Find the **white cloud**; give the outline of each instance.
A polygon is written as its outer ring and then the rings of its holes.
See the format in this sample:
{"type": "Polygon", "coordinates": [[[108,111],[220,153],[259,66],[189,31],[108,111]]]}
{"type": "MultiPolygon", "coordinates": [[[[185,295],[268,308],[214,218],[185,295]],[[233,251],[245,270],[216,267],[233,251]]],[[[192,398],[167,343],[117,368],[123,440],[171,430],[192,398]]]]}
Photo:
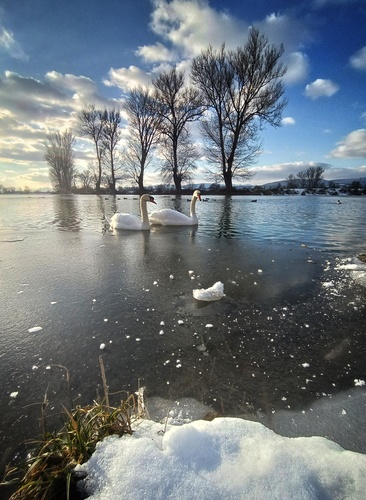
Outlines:
{"type": "Polygon", "coordinates": [[[127,91],[140,85],[145,86],[149,86],[151,83],[152,77],[151,73],[147,73],[135,66],[131,66],[128,68],[123,68],[117,69],[111,68],[108,74],[108,79],[106,79],[102,82],[107,86],[115,86],[125,91],[127,91]]]}
{"type": "Polygon", "coordinates": [[[27,61],[29,58],[23,50],[20,45],[15,39],[13,33],[0,25],[0,50],[2,50],[9,54],[12,58],[27,61]]]}
{"type": "Polygon", "coordinates": [[[176,58],[176,54],[172,51],[171,51],[158,41],[155,45],[145,46],[139,47],[137,51],[136,50],[136,55],[140,56],[144,61],[152,63],[163,61],[170,62],[174,61],[176,58]]]}
{"type": "Polygon", "coordinates": [[[340,158],[366,158],[366,129],[360,129],[351,132],[341,141],[337,143],[337,147],[331,152],[331,157],[340,158]]]}
{"type": "Polygon", "coordinates": [[[181,51],[183,58],[193,57],[199,54],[202,49],[210,44],[216,47],[221,46],[224,41],[228,48],[236,48],[246,37],[249,27],[249,23],[238,19],[226,12],[220,12],[210,7],[208,1],[204,0],[173,0],[169,2],[166,0],[154,0],[154,10],[152,14],[151,28],[155,33],[171,43],[175,47],[181,51]]]}
{"type": "Polygon", "coordinates": [[[350,58],[350,64],[354,69],[361,70],[366,70],[366,46],[363,47],[363,48],[358,51],[352,56],[350,58]]]}
{"type": "Polygon", "coordinates": [[[282,120],[282,125],[295,125],[296,122],[294,118],[292,117],[284,117],[282,120]]]}
{"type": "Polygon", "coordinates": [[[330,80],[322,79],[318,79],[310,84],[306,85],[305,92],[306,97],[308,97],[313,100],[317,99],[321,97],[330,97],[335,94],[339,90],[339,86],[335,83],[330,80]]]}
{"type": "Polygon", "coordinates": [[[309,68],[309,63],[308,58],[305,53],[299,52],[293,52],[284,56],[285,58],[284,62],[287,67],[287,71],[282,80],[287,84],[291,85],[303,80],[307,77],[309,68]]]}

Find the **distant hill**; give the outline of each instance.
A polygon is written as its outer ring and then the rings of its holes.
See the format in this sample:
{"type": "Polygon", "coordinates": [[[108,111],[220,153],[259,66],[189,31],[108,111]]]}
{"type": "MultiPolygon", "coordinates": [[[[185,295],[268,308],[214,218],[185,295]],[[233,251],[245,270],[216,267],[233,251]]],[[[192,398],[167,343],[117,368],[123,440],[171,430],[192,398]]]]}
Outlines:
{"type": "MultiPolygon", "coordinates": [[[[346,186],[352,184],[352,182],[360,182],[362,187],[366,187],[366,177],[362,177],[360,178],[336,179],[328,180],[324,179],[320,182],[326,187],[328,187],[330,183],[333,183],[339,187],[346,186]]],[[[287,180],[281,180],[279,181],[262,184],[261,187],[263,187],[267,189],[273,189],[279,186],[280,185],[284,187],[287,187],[287,180]]]]}

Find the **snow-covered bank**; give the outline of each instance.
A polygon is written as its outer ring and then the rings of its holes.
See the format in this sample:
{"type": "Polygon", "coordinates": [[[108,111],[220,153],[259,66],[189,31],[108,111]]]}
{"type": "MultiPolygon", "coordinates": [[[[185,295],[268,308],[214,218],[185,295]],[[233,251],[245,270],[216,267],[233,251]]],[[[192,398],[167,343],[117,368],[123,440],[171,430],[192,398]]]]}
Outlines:
{"type": "Polygon", "coordinates": [[[148,420],[141,421],[133,435],[120,438],[112,436],[99,443],[91,459],[78,469],[88,474],[85,484],[93,500],[139,499],[208,499],[295,499],[299,500],[314,499],[342,499],[355,500],[364,498],[366,487],[366,456],[358,453],[347,451],[331,441],[321,437],[291,438],[281,437],[261,424],[236,418],[218,418],[210,422],[201,420],[180,426],[170,426],[164,431],[164,425],[148,420]]]}

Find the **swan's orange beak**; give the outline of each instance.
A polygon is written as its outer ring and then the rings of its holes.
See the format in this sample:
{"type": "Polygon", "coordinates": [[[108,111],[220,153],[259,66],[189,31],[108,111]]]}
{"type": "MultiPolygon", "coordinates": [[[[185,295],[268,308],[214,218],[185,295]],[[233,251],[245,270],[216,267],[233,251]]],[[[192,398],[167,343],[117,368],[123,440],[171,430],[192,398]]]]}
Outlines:
{"type": "Polygon", "coordinates": [[[198,196],[199,201],[203,201],[201,200],[201,196],[199,193],[198,196]]]}
{"type": "Polygon", "coordinates": [[[149,201],[155,204],[156,204],[156,203],[154,199],[154,197],[150,196],[150,200],[149,201]]]}

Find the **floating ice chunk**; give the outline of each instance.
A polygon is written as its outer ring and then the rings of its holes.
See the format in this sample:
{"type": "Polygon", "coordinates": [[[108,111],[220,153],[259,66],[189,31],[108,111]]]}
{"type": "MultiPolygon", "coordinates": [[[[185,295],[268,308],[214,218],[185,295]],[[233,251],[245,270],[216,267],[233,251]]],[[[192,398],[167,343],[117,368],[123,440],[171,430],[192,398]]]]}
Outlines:
{"type": "Polygon", "coordinates": [[[258,273],[260,274],[264,272],[263,271],[262,269],[258,269],[258,273]]]}
{"type": "Polygon", "coordinates": [[[57,301],[51,301],[50,304],[53,305],[57,304],[57,301]]]}
{"type": "Polygon", "coordinates": [[[161,329],[159,332],[159,335],[163,335],[164,333],[163,329],[162,331],[161,329]]]}
{"type": "Polygon", "coordinates": [[[108,318],[104,318],[104,322],[108,322],[108,318]]]}
{"type": "Polygon", "coordinates": [[[106,349],[104,348],[106,347],[104,343],[101,343],[100,345],[100,349],[102,350],[106,349]]]}
{"type": "Polygon", "coordinates": [[[190,270],[188,271],[189,275],[195,274],[194,273],[194,271],[192,270],[190,270]]]}
{"type": "Polygon", "coordinates": [[[163,322],[162,320],[160,323],[161,326],[164,326],[165,324],[164,320],[163,322]]]}
{"type": "Polygon", "coordinates": [[[354,379],[354,385],[357,386],[365,386],[365,381],[360,379],[354,379]]]}
{"type": "Polygon", "coordinates": [[[305,368],[309,367],[311,365],[308,363],[304,363],[301,365],[305,368]]]}
{"type": "Polygon", "coordinates": [[[184,324],[184,320],[178,320],[178,324],[181,324],[179,325],[184,324]]]}
{"type": "Polygon", "coordinates": [[[18,394],[18,391],[10,393],[10,397],[12,398],[16,398],[18,394]]]}
{"type": "Polygon", "coordinates": [[[175,278],[173,277],[175,276],[171,275],[168,277],[172,280],[175,278]]]}
{"type": "Polygon", "coordinates": [[[196,300],[207,301],[215,301],[220,299],[225,296],[224,291],[224,286],[222,282],[218,281],[212,287],[205,289],[197,289],[193,290],[193,296],[196,300]]]}
{"type": "Polygon", "coordinates": [[[36,333],[41,331],[44,329],[40,326],[36,326],[34,327],[33,327],[29,329],[28,330],[29,333],[36,333]]]}
{"type": "Polygon", "coordinates": [[[322,286],[326,288],[334,287],[334,284],[331,280],[330,282],[326,282],[322,283],[322,286]]]}
{"type": "Polygon", "coordinates": [[[213,324],[206,324],[206,328],[213,328],[213,324]]]}

